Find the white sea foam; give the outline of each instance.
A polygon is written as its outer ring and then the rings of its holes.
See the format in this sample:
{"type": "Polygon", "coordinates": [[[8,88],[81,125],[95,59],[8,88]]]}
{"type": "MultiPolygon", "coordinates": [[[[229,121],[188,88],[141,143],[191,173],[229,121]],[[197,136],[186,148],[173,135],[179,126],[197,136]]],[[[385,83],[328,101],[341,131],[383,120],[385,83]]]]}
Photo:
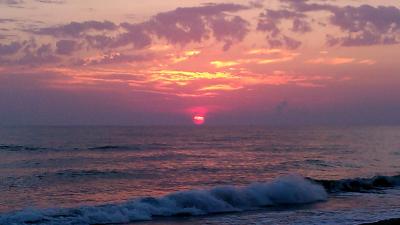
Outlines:
{"type": "Polygon", "coordinates": [[[220,186],[205,190],[193,190],[176,192],[162,197],[156,198],[152,197],[136,199],[126,202],[118,204],[112,204],[96,206],[85,206],[74,208],[64,209],[60,208],[52,209],[28,209],[21,211],[0,215],[0,224],[20,225],[31,224],[51,225],[56,224],[107,224],[111,223],[116,224],[121,224],[135,221],[150,220],[156,217],[164,217],[184,215],[202,215],[229,212],[244,211],[263,207],[296,204],[304,204],[327,200],[327,193],[323,187],[299,176],[292,175],[279,178],[270,182],[264,183],[254,183],[248,186],[243,187],[227,186],[220,186]]]}

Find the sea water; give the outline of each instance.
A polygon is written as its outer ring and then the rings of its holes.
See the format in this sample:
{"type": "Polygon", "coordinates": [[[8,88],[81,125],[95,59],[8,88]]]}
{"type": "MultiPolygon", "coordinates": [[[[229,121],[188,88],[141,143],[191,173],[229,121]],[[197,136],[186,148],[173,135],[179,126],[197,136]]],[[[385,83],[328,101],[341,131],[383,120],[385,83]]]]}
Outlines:
{"type": "Polygon", "coordinates": [[[8,127],[0,128],[0,224],[36,224],[40,225],[59,224],[118,224],[357,224],[400,216],[400,126],[300,127],[228,126],[213,127],[209,126],[147,126],[141,127],[8,127]]]}

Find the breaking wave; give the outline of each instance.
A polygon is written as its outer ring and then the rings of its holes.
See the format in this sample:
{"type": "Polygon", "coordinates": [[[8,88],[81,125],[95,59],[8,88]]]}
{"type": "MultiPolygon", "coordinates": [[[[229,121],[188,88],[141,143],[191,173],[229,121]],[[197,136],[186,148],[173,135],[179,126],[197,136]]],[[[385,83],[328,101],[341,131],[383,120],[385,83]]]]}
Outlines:
{"type": "MultiPolygon", "coordinates": [[[[40,225],[49,225],[62,224],[73,225],[116,224],[124,224],[137,221],[151,220],[158,217],[192,216],[245,211],[275,206],[286,206],[313,203],[327,200],[328,193],[345,192],[367,192],[400,186],[400,175],[394,176],[377,176],[370,178],[361,178],[334,180],[320,180],[291,175],[278,178],[270,182],[262,183],[254,183],[244,187],[230,186],[217,186],[213,188],[204,190],[192,190],[175,192],[161,197],[148,197],[135,199],[121,203],[92,206],[84,206],[73,208],[30,209],[0,214],[0,224],[21,225],[35,224],[40,225]]],[[[87,171],[90,175],[99,176],[105,175],[98,171],[87,171]]],[[[65,171],[62,175],[71,173],[71,171],[65,171]]],[[[107,171],[112,174],[116,171],[107,171]]]]}
{"type": "Polygon", "coordinates": [[[94,206],[85,206],[73,208],[37,209],[38,210],[29,209],[0,215],[0,224],[12,224],[16,225],[37,224],[41,225],[64,224],[77,224],[81,225],[102,224],[122,224],[137,221],[150,220],[157,217],[186,216],[191,216],[244,211],[256,209],[263,207],[313,203],[327,200],[327,194],[324,188],[320,185],[299,176],[292,175],[279,178],[267,183],[254,183],[244,187],[228,186],[219,186],[205,190],[192,190],[176,192],[160,197],[150,197],[135,199],[123,203],[94,206]]]}

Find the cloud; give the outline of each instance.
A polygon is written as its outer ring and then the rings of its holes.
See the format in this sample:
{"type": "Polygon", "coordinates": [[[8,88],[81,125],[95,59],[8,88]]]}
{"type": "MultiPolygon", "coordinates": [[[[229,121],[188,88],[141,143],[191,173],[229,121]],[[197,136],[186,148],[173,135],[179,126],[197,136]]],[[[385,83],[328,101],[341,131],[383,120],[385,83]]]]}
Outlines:
{"type": "Polygon", "coordinates": [[[361,46],[383,44],[383,45],[390,44],[396,44],[400,43],[400,9],[390,6],[382,6],[374,7],[367,5],[363,5],[358,7],[353,7],[349,6],[333,10],[333,15],[330,19],[332,24],[338,26],[342,30],[348,34],[344,36],[332,37],[329,41],[329,43],[345,46],[361,46]]]}
{"type": "Polygon", "coordinates": [[[257,26],[257,30],[268,33],[267,41],[272,48],[285,47],[289,49],[294,49],[298,48],[301,44],[301,42],[289,36],[285,35],[285,31],[280,28],[281,23],[286,20],[290,20],[292,23],[291,31],[297,33],[303,33],[310,32],[312,29],[310,24],[307,20],[307,16],[301,12],[291,11],[286,9],[282,9],[276,10],[266,9],[265,12],[261,13],[259,17],[257,26]]]}
{"type": "Polygon", "coordinates": [[[123,54],[115,52],[111,52],[111,53],[104,54],[99,56],[93,57],[88,58],[83,60],[83,65],[100,65],[111,64],[122,63],[139,62],[146,61],[152,59],[152,56],[147,54],[133,54],[127,55],[129,54],[123,54]]]}
{"type": "Polygon", "coordinates": [[[232,66],[238,65],[241,63],[237,61],[211,61],[210,64],[215,66],[217,68],[231,67],[232,66]]]}
{"type": "Polygon", "coordinates": [[[25,49],[25,54],[15,62],[18,65],[26,65],[35,66],[45,64],[49,64],[56,63],[60,61],[60,58],[55,55],[52,46],[49,44],[41,44],[37,49],[33,50],[25,49]]]}
{"type": "Polygon", "coordinates": [[[312,30],[311,25],[306,21],[302,19],[297,18],[293,20],[292,31],[299,33],[304,33],[313,31],[312,30]]]}
{"type": "Polygon", "coordinates": [[[179,82],[183,81],[202,80],[227,79],[235,79],[240,78],[227,72],[217,72],[213,73],[209,72],[196,72],[190,71],[168,70],[161,70],[159,71],[154,71],[152,77],[153,75],[154,80],[165,81],[179,82]]]}
{"type": "Polygon", "coordinates": [[[218,69],[223,68],[231,68],[229,69],[235,68],[240,69],[244,66],[248,67],[249,64],[258,64],[260,65],[265,64],[269,64],[286,62],[292,60],[299,55],[298,53],[286,51],[281,49],[265,49],[262,48],[258,49],[253,49],[245,53],[247,57],[239,58],[232,58],[228,60],[216,60],[210,61],[211,65],[218,69]]]}
{"type": "Polygon", "coordinates": [[[11,55],[17,53],[22,47],[21,43],[17,42],[13,42],[9,44],[1,44],[0,42],[0,55],[4,56],[5,55],[11,55]]]}
{"type": "MultiPolygon", "coordinates": [[[[26,44],[24,53],[13,58],[2,58],[0,63],[8,63],[15,65],[19,63],[39,66],[42,63],[58,62],[84,49],[100,51],[100,58],[88,62],[86,59],[70,60],[74,65],[105,64],[138,61],[150,58],[141,54],[112,54],[107,56],[108,52],[120,52],[119,49],[130,47],[140,50],[150,47],[159,40],[164,40],[169,44],[184,46],[193,43],[199,43],[206,40],[212,39],[223,44],[223,50],[227,50],[234,44],[243,40],[248,33],[250,24],[242,18],[231,14],[243,10],[249,9],[251,6],[230,3],[220,4],[209,3],[196,7],[181,7],[171,11],[159,13],[141,23],[129,23],[125,22],[118,24],[108,21],[97,21],[93,20],[81,22],[72,22],[65,24],[26,30],[35,36],[32,41],[25,41],[20,44],[16,42],[9,44],[0,44],[0,52],[4,55],[14,54],[26,44]],[[46,44],[39,39],[42,36],[50,36],[55,38],[46,44]],[[43,45],[41,47],[37,46],[36,39],[43,45]]],[[[60,1],[37,0],[46,3],[55,3],[60,1]]],[[[5,18],[2,22],[10,22],[5,18]]]]}
{"type": "Polygon", "coordinates": [[[306,61],[306,63],[313,64],[318,64],[335,65],[350,64],[350,63],[354,64],[373,65],[377,62],[376,61],[369,59],[360,59],[345,57],[335,57],[331,58],[327,57],[321,57],[312,59],[306,61]]]}
{"type": "MultiPolygon", "coordinates": [[[[45,27],[31,30],[32,38],[43,46],[24,48],[28,41],[14,42],[0,45],[1,63],[40,65],[35,63],[64,62],[71,62],[75,65],[92,65],[134,62],[153,59],[147,53],[152,51],[151,47],[160,43],[171,46],[188,46],[206,41],[213,41],[222,45],[223,50],[229,50],[231,46],[244,40],[251,30],[251,24],[237,13],[259,7],[262,1],[246,5],[230,3],[209,3],[194,7],[180,7],[173,10],[156,14],[143,22],[137,23],[123,22],[119,24],[109,21],[94,21],[72,22],[64,24],[45,27]],[[43,50],[44,46],[48,46],[46,54],[34,51],[43,50]],[[87,58],[75,59],[71,57],[82,54],[87,58]],[[88,58],[84,50],[95,56],[88,58]],[[21,49],[30,49],[20,53],[21,49]],[[134,50],[134,53],[127,51],[134,50]]],[[[363,5],[359,6],[343,6],[331,5],[327,0],[320,4],[305,0],[280,0],[286,4],[276,9],[265,9],[259,16],[257,22],[257,30],[266,34],[266,42],[270,48],[291,49],[297,49],[303,43],[296,37],[313,30],[313,12],[327,11],[330,24],[343,30],[346,35],[326,35],[328,45],[352,46],[399,43],[400,22],[399,11],[396,7],[363,5]]],[[[294,56],[286,57],[271,57],[255,58],[251,61],[230,59],[222,60],[215,59],[213,65],[217,68],[234,66],[231,61],[235,61],[237,65],[247,63],[256,63],[261,64],[286,61],[291,60],[294,56]]],[[[190,57],[184,55],[171,60],[175,63],[182,62],[190,57]]],[[[36,0],[43,2],[51,3],[60,2],[52,0],[36,0]]],[[[165,58],[175,54],[170,49],[165,58]]],[[[11,22],[7,19],[3,19],[4,22],[11,22]]],[[[0,38],[7,38],[4,34],[0,38]]]]}
{"type": "Polygon", "coordinates": [[[83,33],[89,31],[110,31],[115,30],[119,27],[113,23],[109,21],[86,21],[84,22],[72,22],[68,24],[57,26],[42,28],[38,30],[33,31],[34,33],[44,35],[48,35],[58,37],[78,37],[83,33]]]}
{"type": "Polygon", "coordinates": [[[63,4],[67,1],[63,0],[36,0],[37,2],[49,4],[63,4]]]}
{"type": "MultiPolygon", "coordinates": [[[[14,7],[18,5],[24,4],[26,2],[23,0],[0,0],[0,4],[5,4],[10,6],[14,6],[14,7]]],[[[37,2],[51,4],[61,4],[65,3],[65,0],[34,0],[37,2]]]]}
{"type": "Polygon", "coordinates": [[[139,24],[135,24],[123,23],[122,22],[121,27],[125,29],[127,31],[114,38],[104,38],[98,37],[98,41],[99,40],[103,41],[106,45],[104,46],[115,47],[119,47],[123,46],[132,45],[137,49],[141,49],[151,45],[152,43],[152,39],[150,35],[146,24],[145,23],[139,24]]]}
{"type": "Polygon", "coordinates": [[[393,6],[376,6],[376,7],[364,4],[360,6],[346,6],[342,7],[329,4],[310,3],[306,0],[301,0],[297,1],[291,0],[280,0],[289,4],[294,11],[302,13],[306,12],[325,11],[330,12],[329,22],[333,25],[338,27],[346,34],[342,36],[336,35],[327,35],[327,44],[331,46],[337,45],[344,46],[358,46],[381,45],[400,44],[400,9],[393,6]]]}
{"type": "Polygon", "coordinates": [[[219,4],[209,3],[204,5],[196,7],[181,7],[171,11],[159,13],[142,23],[132,23],[124,22],[118,25],[109,21],[96,21],[72,22],[68,24],[42,28],[31,31],[35,34],[44,35],[49,35],[58,38],[82,38],[86,41],[88,46],[97,49],[102,49],[106,48],[110,49],[128,46],[132,46],[136,49],[142,49],[148,47],[158,39],[166,40],[168,43],[176,45],[186,45],[190,43],[198,43],[213,37],[219,42],[224,43],[223,49],[228,50],[234,43],[242,41],[249,31],[249,23],[239,16],[228,15],[228,13],[234,13],[243,10],[249,9],[249,6],[228,3],[224,4],[219,4]],[[102,31],[110,31],[105,33],[102,31]]]}
{"type": "Polygon", "coordinates": [[[307,18],[305,14],[285,9],[277,10],[266,9],[265,12],[260,14],[257,29],[263,31],[268,31],[272,33],[272,36],[277,36],[281,31],[279,27],[278,27],[283,20],[293,20],[292,30],[296,32],[308,32],[312,30],[309,24],[305,19],[307,18]]]}
{"type": "Polygon", "coordinates": [[[301,46],[301,42],[285,35],[283,35],[278,38],[272,39],[268,39],[268,41],[269,45],[273,48],[285,47],[289,49],[296,49],[301,46]]]}
{"type": "Polygon", "coordinates": [[[173,63],[177,63],[185,61],[200,54],[202,52],[198,50],[189,50],[184,52],[180,54],[172,54],[172,58],[171,59],[173,63]]]}
{"type": "Polygon", "coordinates": [[[249,1],[249,5],[254,8],[262,8],[264,6],[263,2],[264,4],[264,0],[252,0],[254,1],[249,1]]]}
{"type": "Polygon", "coordinates": [[[200,88],[198,91],[232,91],[241,89],[244,87],[238,86],[234,86],[227,84],[215,84],[217,85],[212,85],[200,88]]]}
{"type": "Polygon", "coordinates": [[[0,23],[10,23],[18,21],[16,19],[6,18],[0,18],[0,23]]]}
{"type": "Polygon", "coordinates": [[[307,63],[314,64],[321,64],[336,65],[347,64],[355,62],[356,59],[354,58],[334,57],[336,58],[326,58],[320,57],[322,58],[309,59],[311,60],[306,61],[307,63]]]}
{"type": "MultiPolygon", "coordinates": [[[[9,44],[0,44],[0,65],[11,66],[30,66],[34,67],[39,66],[46,64],[51,64],[60,62],[61,58],[57,55],[54,49],[52,44],[40,44],[34,39],[28,40],[30,41],[13,42],[9,44]]],[[[63,50],[66,51],[66,49],[63,50]]]]}
{"type": "Polygon", "coordinates": [[[236,12],[247,9],[250,7],[242,5],[225,3],[227,4],[208,4],[198,7],[194,7],[178,8],[172,11],[157,14],[144,24],[147,31],[153,33],[158,37],[166,40],[172,44],[179,44],[184,45],[193,42],[200,42],[212,35],[219,41],[225,42],[224,50],[227,50],[232,43],[236,41],[241,41],[248,32],[248,27],[249,25],[245,20],[238,16],[230,16],[225,13],[230,12],[236,12]]]}
{"type": "Polygon", "coordinates": [[[377,63],[376,62],[375,60],[368,59],[364,59],[366,60],[361,60],[357,62],[360,64],[369,65],[373,65],[377,63]]]}
{"type": "Polygon", "coordinates": [[[210,25],[214,35],[217,40],[225,43],[223,50],[229,50],[232,44],[236,42],[242,41],[249,31],[249,23],[240,17],[239,16],[235,16],[231,18],[227,18],[223,16],[220,16],[212,20],[210,25]]]}
{"type": "Polygon", "coordinates": [[[0,0],[0,4],[12,5],[16,5],[24,3],[24,1],[22,0],[0,0]]]}
{"type": "Polygon", "coordinates": [[[143,75],[132,74],[126,73],[115,73],[113,74],[94,75],[87,75],[84,77],[91,77],[95,79],[99,79],[109,81],[120,81],[124,82],[131,81],[144,81],[144,79],[145,79],[143,75]]]}
{"type": "Polygon", "coordinates": [[[113,42],[113,38],[108,36],[102,35],[85,35],[84,39],[87,43],[87,45],[93,48],[98,49],[105,48],[109,46],[113,42]]]}
{"type": "Polygon", "coordinates": [[[324,10],[329,11],[333,10],[337,8],[338,7],[333,5],[327,4],[311,3],[307,3],[310,1],[308,0],[280,0],[281,2],[288,3],[295,11],[300,12],[306,12],[319,11],[324,10]]]}
{"type": "Polygon", "coordinates": [[[0,51],[2,50],[5,55],[7,54],[12,55],[18,53],[17,57],[6,58],[6,57],[0,58],[0,65],[5,65],[10,66],[21,65],[36,66],[44,64],[50,64],[60,62],[60,57],[56,56],[52,47],[51,44],[38,44],[33,40],[25,41],[20,43],[14,42],[9,45],[2,48],[0,46],[0,51]]]}
{"type": "Polygon", "coordinates": [[[69,55],[73,53],[78,47],[78,43],[76,41],[72,40],[61,40],[56,43],[56,53],[62,55],[69,55]]]}

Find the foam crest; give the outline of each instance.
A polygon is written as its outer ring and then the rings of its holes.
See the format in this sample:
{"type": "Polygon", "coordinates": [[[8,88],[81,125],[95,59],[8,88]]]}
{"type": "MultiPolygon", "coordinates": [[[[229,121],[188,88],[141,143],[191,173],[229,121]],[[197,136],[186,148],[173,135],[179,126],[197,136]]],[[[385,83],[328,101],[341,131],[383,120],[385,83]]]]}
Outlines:
{"type": "Polygon", "coordinates": [[[219,186],[206,190],[193,190],[176,192],[162,197],[151,197],[136,199],[126,202],[118,204],[111,204],[96,206],[85,206],[76,208],[64,209],[60,209],[26,210],[0,215],[0,224],[12,224],[16,225],[35,224],[47,225],[58,224],[122,224],[135,221],[150,220],[156,217],[165,217],[185,215],[202,215],[250,210],[263,207],[296,204],[304,204],[327,200],[327,194],[323,187],[299,176],[292,175],[279,178],[267,183],[254,183],[248,186],[243,187],[229,186],[219,186]]]}

